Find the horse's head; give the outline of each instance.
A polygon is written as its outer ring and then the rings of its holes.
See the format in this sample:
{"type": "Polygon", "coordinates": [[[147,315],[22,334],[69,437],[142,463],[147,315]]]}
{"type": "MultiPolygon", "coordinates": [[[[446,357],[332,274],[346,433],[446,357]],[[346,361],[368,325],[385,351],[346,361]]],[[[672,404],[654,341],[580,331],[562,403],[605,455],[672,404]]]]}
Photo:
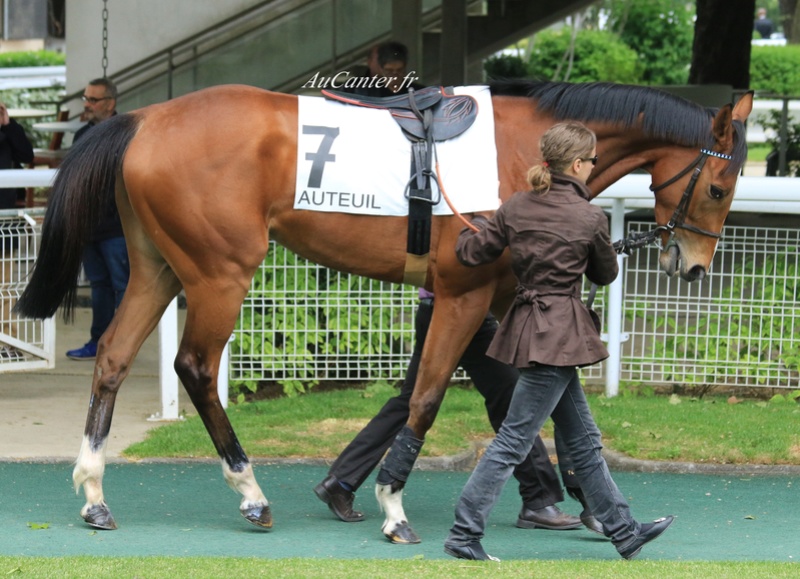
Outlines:
{"type": "Polygon", "coordinates": [[[726,105],[718,111],[711,124],[713,139],[707,147],[683,150],[663,156],[651,165],[652,189],[656,196],[655,217],[661,231],[661,252],[659,260],[662,270],[671,276],[677,273],[688,282],[704,279],[711,264],[725,219],[730,209],[738,176],[746,151],[742,126],[752,108],[752,93],[748,93],[734,106],[726,105]]]}
{"type": "Polygon", "coordinates": [[[654,88],[606,83],[576,83],[533,81],[505,81],[491,84],[493,99],[502,197],[527,187],[524,177],[528,167],[542,160],[538,145],[539,136],[556,121],[575,120],[583,122],[595,131],[600,160],[587,183],[595,196],[625,175],[642,168],[651,174],[656,200],[655,214],[662,248],[660,265],[668,275],[677,274],[689,281],[702,279],[709,269],[724,221],[729,211],[739,172],[745,161],[747,152],[744,124],[752,108],[752,93],[745,94],[735,106],[728,105],[715,112],[688,100],[654,88]],[[526,113],[526,102],[512,97],[523,97],[534,102],[535,114],[526,113]]]}

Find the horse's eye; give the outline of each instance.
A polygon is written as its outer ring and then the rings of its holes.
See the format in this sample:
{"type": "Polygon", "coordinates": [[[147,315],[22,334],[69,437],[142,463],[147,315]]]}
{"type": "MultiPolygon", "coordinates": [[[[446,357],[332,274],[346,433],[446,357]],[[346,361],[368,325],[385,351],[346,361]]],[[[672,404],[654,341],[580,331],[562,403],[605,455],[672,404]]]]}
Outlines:
{"type": "Polygon", "coordinates": [[[722,199],[725,195],[725,191],[721,187],[714,185],[710,185],[710,196],[714,199],[722,199]]]}

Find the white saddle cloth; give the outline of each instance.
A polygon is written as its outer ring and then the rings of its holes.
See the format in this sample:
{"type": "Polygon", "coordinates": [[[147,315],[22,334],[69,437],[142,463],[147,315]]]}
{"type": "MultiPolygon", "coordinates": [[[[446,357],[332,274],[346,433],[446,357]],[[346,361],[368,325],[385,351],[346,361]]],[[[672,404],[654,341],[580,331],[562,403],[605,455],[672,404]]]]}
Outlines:
{"type": "MultiPolygon", "coordinates": [[[[347,105],[322,98],[299,96],[296,192],[294,209],[390,216],[408,215],[408,201],[405,194],[410,177],[411,144],[388,111],[347,105]]],[[[492,102],[488,86],[455,87],[455,94],[471,94],[478,102],[478,115],[472,127],[457,137],[435,144],[440,176],[445,191],[458,212],[465,213],[497,209],[499,185],[492,102]]],[[[432,208],[435,215],[453,214],[433,181],[433,197],[441,200],[432,208]]]]}

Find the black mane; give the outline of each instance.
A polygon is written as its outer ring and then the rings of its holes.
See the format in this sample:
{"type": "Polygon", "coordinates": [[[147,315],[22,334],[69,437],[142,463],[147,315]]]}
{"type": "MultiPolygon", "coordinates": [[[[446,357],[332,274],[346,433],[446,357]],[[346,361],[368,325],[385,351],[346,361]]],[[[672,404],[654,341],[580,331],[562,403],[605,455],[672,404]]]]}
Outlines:
{"type": "MultiPolygon", "coordinates": [[[[558,120],[570,119],[587,122],[609,122],[628,127],[640,126],[647,136],[688,147],[710,147],[715,144],[710,129],[710,123],[718,109],[706,108],[685,99],[651,87],[618,84],[602,82],[584,83],[508,80],[489,83],[492,96],[515,96],[535,99],[537,109],[550,113],[558,120]]],[[[747,151],[743,124],[737,121],[733,123],[735,132],[733,158],[725,173],[738,172],[745,162],[747,151]]]]}

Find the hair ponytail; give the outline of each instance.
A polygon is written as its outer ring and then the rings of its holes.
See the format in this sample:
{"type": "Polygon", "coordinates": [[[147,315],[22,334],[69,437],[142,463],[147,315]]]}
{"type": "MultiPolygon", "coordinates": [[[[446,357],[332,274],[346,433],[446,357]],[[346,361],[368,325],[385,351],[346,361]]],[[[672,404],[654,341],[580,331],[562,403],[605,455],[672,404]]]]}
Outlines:
{"type": "Polygon", "coordinates": [[[596,147],[596,136],[591,130],[581,123],[572,121],[555,124],[543,134],[540,140],[540,147],[544,162],[530,168],[527,174],[527,179],[534,191],[540,194],[546,194],[550,189],[552,182],[552,173],[565,173],[576,158],[588,155],[596,147]]]}
{"type": "Polygon", "coordinates": [[[544,161],[542,164],[535,165],[528,170],[527,176],[527,180],[534,192],[544,195],[549,191],[552,181],[551,173],[548,162],[544,161]]]}

